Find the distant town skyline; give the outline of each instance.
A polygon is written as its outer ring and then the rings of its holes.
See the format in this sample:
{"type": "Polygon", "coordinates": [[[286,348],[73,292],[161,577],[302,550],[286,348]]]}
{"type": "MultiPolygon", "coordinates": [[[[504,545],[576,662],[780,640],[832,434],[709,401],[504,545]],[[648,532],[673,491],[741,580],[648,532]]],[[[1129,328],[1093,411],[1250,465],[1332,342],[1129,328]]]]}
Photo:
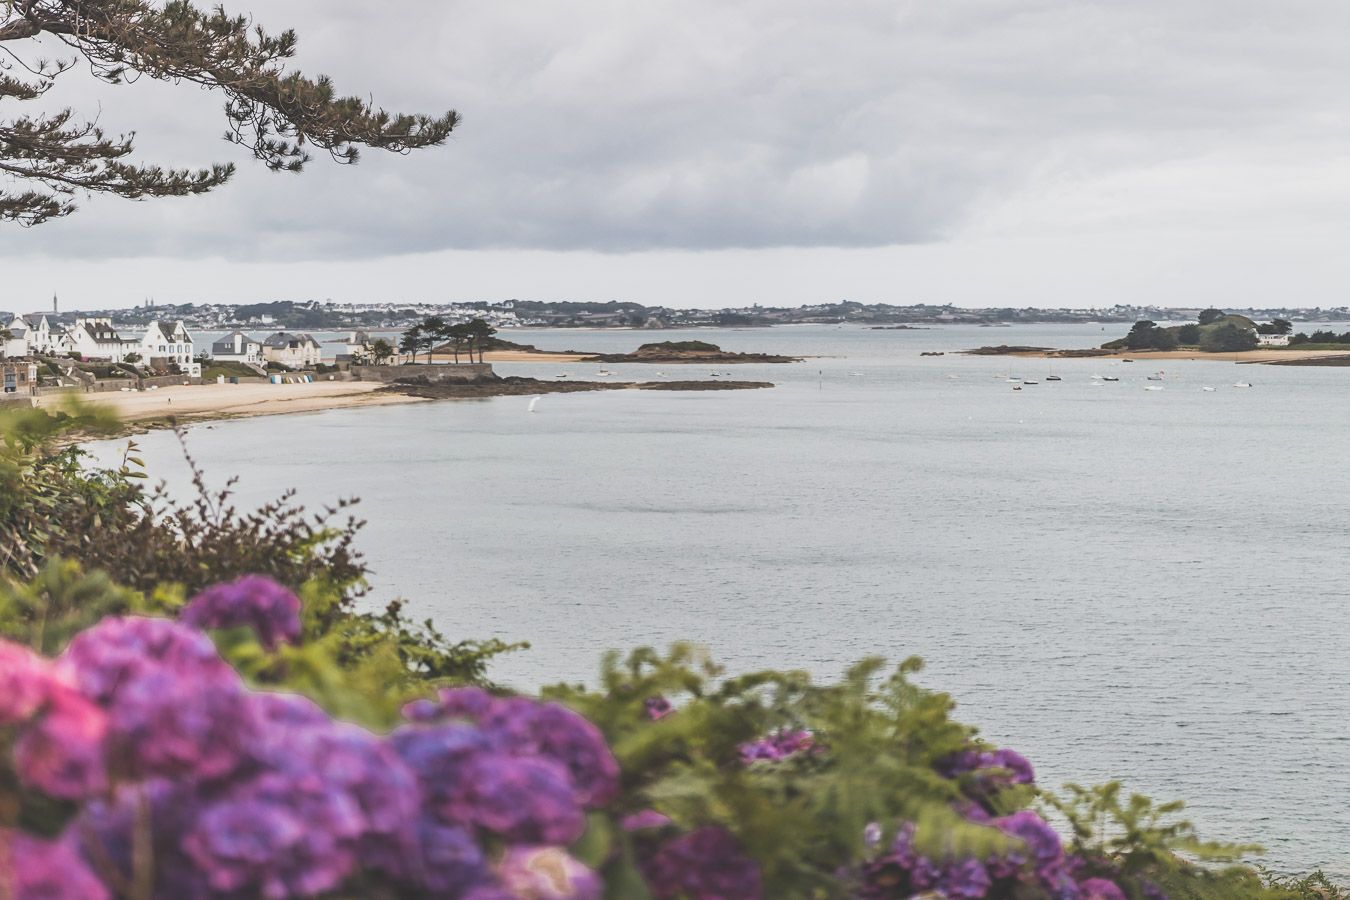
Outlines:
{"type": "Polygon", "coordinates": [[[1277,7],[1253,0],[1054,4],[984,0],[954,5],[865,3],[846,8],[749,0],[616,8],[596,0],[467,6],[408,0],[398,17],[354,0],[325,4],[278,0],[252,11],[262,25],[299,31],[298,66],[393,109],[464,114],[448,145],[405,158],[370,152],[355,169],[316,159],[300,177],[265,173],[239,148],[222,143],[219,97],[150,80],[113,88],[72,72],[45,100],[95,115],[109,132],[135,130],[144,159],[165,164],[238,163],[236,182],[206,197],[142,203],[82,197],[77,215],[35,229],[0,229],[0,297],[63,295],[75,307],[132,306],[145,298],[243,303],[261,297],[427,300],[565,298],[701,308],[833,301],[1048,307],[1342,305],[1350,274],[1344,243],[1350,224],[1350,126],[1340,90],[1350,73],[1341,38],[1350,26],[1350,7],[1326,0],[1277,7]]]}

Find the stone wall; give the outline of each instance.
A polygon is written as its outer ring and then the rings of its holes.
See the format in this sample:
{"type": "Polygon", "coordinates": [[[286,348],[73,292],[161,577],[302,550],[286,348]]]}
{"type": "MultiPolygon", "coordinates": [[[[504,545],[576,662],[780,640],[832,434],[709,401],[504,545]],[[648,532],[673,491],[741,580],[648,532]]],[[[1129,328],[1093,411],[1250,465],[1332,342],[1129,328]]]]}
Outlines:
{"type": "Polygon", "coordinates": [[[473,382],[494,380],[498,378],[490,364],[451,364],[435,365],[415,364],[396,366],[352,366],[350,371],[354,380],[375,381],[386,383],[434,384],[450,382],[473,382]]]}

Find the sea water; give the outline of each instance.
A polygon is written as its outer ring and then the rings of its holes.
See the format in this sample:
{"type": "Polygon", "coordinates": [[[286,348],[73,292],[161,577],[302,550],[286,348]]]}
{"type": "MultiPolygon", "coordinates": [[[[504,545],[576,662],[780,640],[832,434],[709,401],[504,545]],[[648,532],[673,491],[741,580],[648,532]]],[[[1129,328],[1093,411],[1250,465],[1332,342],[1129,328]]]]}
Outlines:
{"type": "MultiPolygon", "coordinates": [[[[923,684],[954,694],[958,718],[979,725],[986,738],[1030,756],[1044,785],[1113,779],[1160,799],[1183,798],[1205,837],[1265,843],[1274,868],[1350,874],[1350,631],[1344,613],[1350,576],[1350,472],[1344,463],[1350,426],[1350,370],[1195,361],[1133,362],[957,356],[950,351],[986,344],[1089,347],[1124,332],[1125,325],[883,330],[849,326],[665,332],[518,331],[505,336],[545,348],[626,352],[645,340],[707,339],[728,349],[812,356],[793,365],[498,364],[501,374],[599,379],[730,378],[774,381],[775,389],[718,393],[608,392],[520,397],[368,408],[200,425],[189,430],[190,448],[214,484],[238,474],[241,502],[261,502],[293,486],[310,505],[355,495],[367,524],[360,539],[379,602],[399,595],[451,636],[531,641],[531,649],[495,663],[494,678],[525,690],[559,680],[594,682],[601,651],[694,640],[735,671],[793,666],[830,679],[861,656],[924,657],[923,684]]],[[[187,479],[175,438],[160,432],[137,438],[153,473],[181,494],[187,479]]],[[[94,448],[106,460],[117,451],[115,442],[94,448]]]]}

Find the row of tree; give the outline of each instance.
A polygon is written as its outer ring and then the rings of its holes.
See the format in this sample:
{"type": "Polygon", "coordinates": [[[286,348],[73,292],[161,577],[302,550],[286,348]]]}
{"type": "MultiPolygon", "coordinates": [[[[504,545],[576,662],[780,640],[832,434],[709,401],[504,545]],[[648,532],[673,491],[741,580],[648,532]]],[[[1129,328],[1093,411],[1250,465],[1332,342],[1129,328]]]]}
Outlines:
{"type": "Polygon", "coordinates": [[[1343,344],[1350,345],[1350,331],[1338,334],[1330,330],[1315,331],[1310,335],[1303,333],[1294,334],[1289,341],[1291,346],[1310,343],[1317,344],[1343,344]]]}
{"type": "Polygon", "coordinates": [[[447,345],[453,353],[455,364],[459,363],[460,352],[466,349],[470,362],[474,362],[474,354],[477,350],[479,363],[483,361],[482,353],[497,330],[483,319],[475,318],[467,322],[450,324],[439,316],[429,316],[420,323],[411,327],[402,333],[398,349],[402,353],[409,354],[415,363],[418,353],[426,351],[428,363],[431,363],[434,350],[447,345]]]}
{"type": "Polygon", "coordinates": [[[1148,320],[1143,320],[1135,323],[1124,342],[1125,348],[1131,350],[1172,350],[1182,346],[1198,347],[1202,352],[1236,352],[1255,348],[1259,343],[1256,332],[1232,322],[1227,322],[1202,328],[1197,322],[1168,329],[1148,320]]]}

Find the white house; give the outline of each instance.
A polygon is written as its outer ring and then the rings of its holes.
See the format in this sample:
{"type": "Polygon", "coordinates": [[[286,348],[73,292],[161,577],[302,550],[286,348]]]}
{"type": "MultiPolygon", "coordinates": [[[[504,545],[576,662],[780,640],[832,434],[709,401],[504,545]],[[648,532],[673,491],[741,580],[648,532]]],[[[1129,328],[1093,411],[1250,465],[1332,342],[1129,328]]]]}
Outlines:
{"type": "Polygon", "coordinates": [[[126,353],[137,353],[141,359],[140,364],[156,368],[167,368],[175,363],[183,374],[193,377],[201,377],[201,364],[195,360],[193,341],[181,320],[171,325],[154,320],[139,338],[128,340],[126,353]]]}
{"type": "Polygon", "coordinates": [[[0,358],[9,359],[17,359],[29,356],[28,331],[27,323],[20,317],[15,316],[11,322],[7,323],[0,319],[0,358]],[[5,331],[10,336],[4,337],[5,331]]]}
{"type": "Polygon", "coordinates": [[[1257,335],[1259,346],[1288,346],[1290,341],[1290,335],[1286,334],[1258,334],[1257,335]]]}
{"type": "Polygon", "coordinates": [[[99,317],[79,317],[67,333],[72,350],[80,355],[82,359],[114,362],[122,363],[127,353],[133,352],[133,342],[125,341],[112,325],[110,319],[99,317]]]}
{"type": "Polygon", "coordinates": [[[26,355],[63,355],[74,350],[66,330],[55,318],[44,314],[32,314],[15,317],[8,327],[11,332],[25,331],[26,355]]]}
{"type": "Polygon", "coordinates": [[[262,342],[238,330],[236,330],[212,342],[211,355],[213,359],[259,366],[265,365],[262,342]]]}
{"type": "Polygon", "coordinates": [[[310,334],[299,334],[279,332],[270,336],[263,341],[263,354],[266,361],[276,363],[294,369],[302,369],[317,365],[322,361],[322,347],[310,334]]]}

